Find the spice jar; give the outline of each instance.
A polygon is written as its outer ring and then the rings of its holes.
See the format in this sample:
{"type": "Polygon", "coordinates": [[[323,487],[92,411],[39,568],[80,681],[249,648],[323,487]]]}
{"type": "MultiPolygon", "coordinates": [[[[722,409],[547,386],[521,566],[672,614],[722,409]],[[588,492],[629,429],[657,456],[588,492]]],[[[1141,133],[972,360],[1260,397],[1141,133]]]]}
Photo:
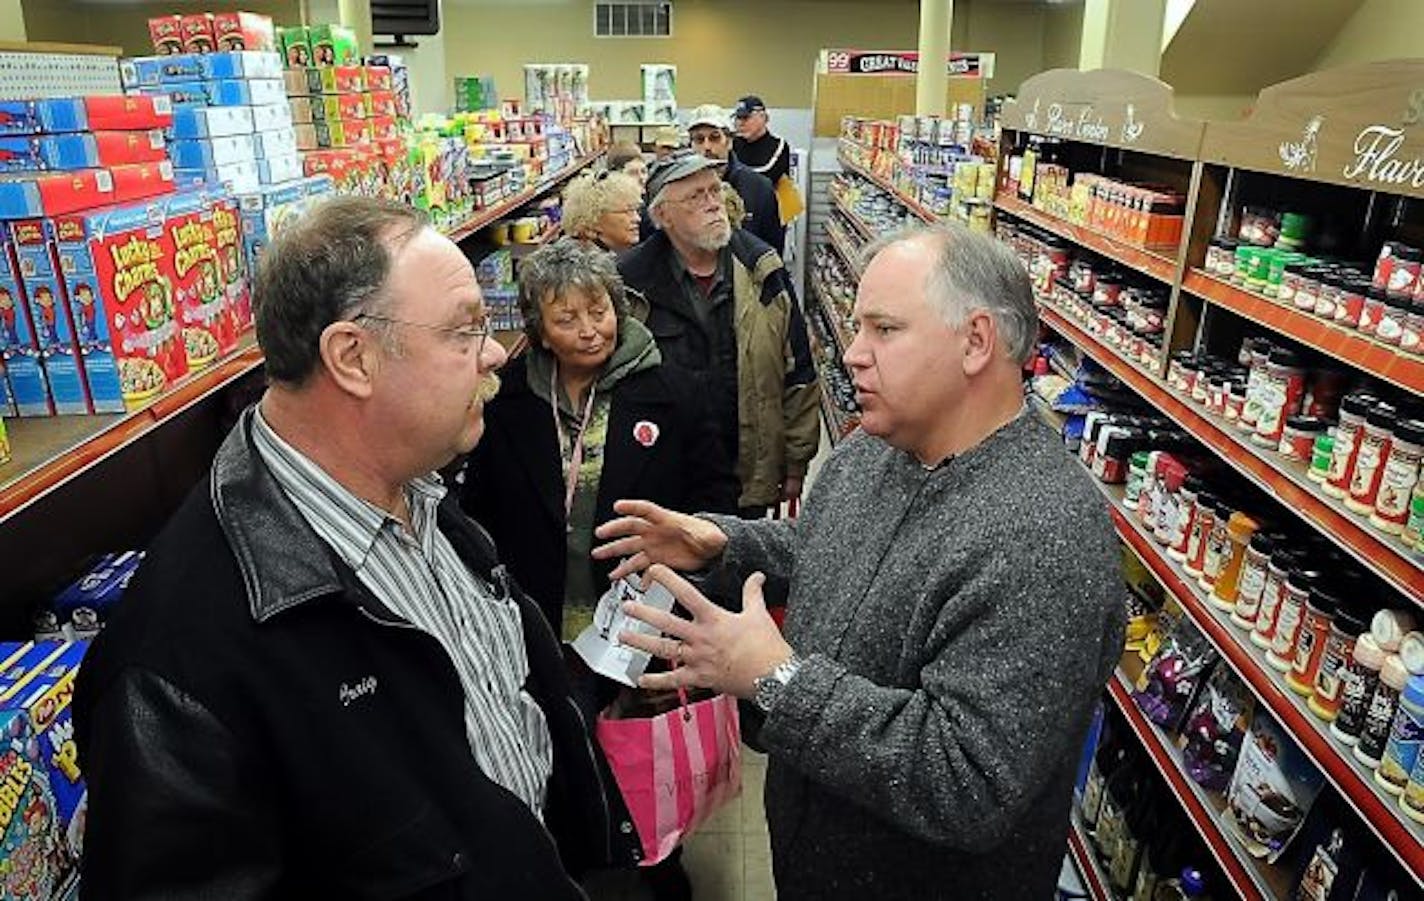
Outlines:
{"type": "Polygon", "coordinates": [[[1334,320],[1337,307],[1343,295],[1343,290],[1346,283],[1345,276],[1337,272],[1328,272],[1321,275],[1312,313],[1319,318],[1329,321],[1334,320]]]}
{"type": "Polygon", "coordinates": [[[1180,491],[1185,481],[1187,473],[1186,467],[1173,457],[1166,455],[1158,465],[1163,482],[1156,502],[1155,519],[1152,532],[1154,540],[1161,545],[1170,545],[1173,540],[1181,504],[1180,491]]]}
{"type": "Polygon", "coordinates": [[[1349,278],[1342,281],[1336,301],[1333,318],[1335,322],[1353,329],[1361,317],[1369,292],[1374,290],[1367,279],[1349,278]]]}
{"type": "Polygon", "coordinates": [[[1183,563],[1187,560],[1187,549],[1191,534],[1194,529],[1199,514],[1198,501],[1205,483],[1201,478],[1189,474],[1183,482],[1178,495],[1178,510],[1175,525],[1167,552],[1170,558],[1183,563]]]}
{"type": "Polygon", "coordinates": [[[1173,353],[1169,359],[1166,380],[1170,389],[1184,393],[1188,390],[1184,379],[1183,365],[1192,360],[1194,355],[1191,351],[1186,350],[1173,353]]]}
{"type": "Polygon", "coordinates": [[[1411,633],[1415,625],[1415,618],[1410,611],[1398,609],[1381,609],[1372,617],[1370,632],[1383,651],[1394,653],[1399,651],[1406,636],[1411,633]]]}
{"type": "Polygon", "coordinates": [[[1188,540],[1184,569],[1190,576],[1197,577],[1201,576],[1209,535],[1213,527],[1219,502],[1214,494],[1203,492],[1198,496],[1195,515],[1188,540]]]}
{"type": "Polygon", "coordinates": [[[1338,610],[1333,620],[1308,704],[1310,711],[1327,722],[1336,719],[1341,708],[1346,675],[1353,663],[1355,647],[1361,635],[1368,630],[1367,618],[1356,608],[1343,607],[1338,610]]]}
{"type": "Polygon", "coordinates": [[[1277,348],[1270,353],[1263,376],[1258,383],[1259,412],[1252,439],[1254,443],[1274,448],[1279,445],[1287,417],[1298,413],[1305,392],[1306,372],[1298,354],[1286,348],[1277,348]]]}
{"type": "Polygon", "coordinates": [[[1146,477],[1146,468],[1149,454],[1146,450],[1135,452],[1130,459],[1128,475],[1124,496],[1123,505],[1126,509],[1133,510],[1137,508],[1146,477]]]}
{"type": "Polygon", "coordinates": [[[1374,335],[1383,316],[1388,296],[1382,289],[1372,288],[1367,294],[1356,327],[1362,334],[1374,335]]]}
{"type": "Polygon", "coordinates": [[[1313,570],[1294,569],[1288,576],[1285,590],[1281,596],[1267,658],[1268,664],[1279,671],[1286,672],[1291,669],[1295,647],[1304,618],[1306,606],[1312,590],[1320,577],[1320,573],[1313,570]]]}
{"type": "Polygon", "coordinates": [[[1229,280],[1234,269],[1234,261],[1237,242],[1231,239],[1223,238],[1215,238],[1209,242],[1205,262],[1205,268],[1210,274],[1229,280]]]}
{"type": "Polygon", "coordinates": [[[1227,398],[1223,416],[1229,422],[1235,422],[1239,420],[1245,403],[1246,394],[1245,381],[1234,379],[1227,385],[1227,398]]]}
{"type": "Polygon", "coordinates": [[[1259,293],[1264,293],[1266,282],[1268,278],[1271,264],[1276,252],[1267,248],[1251,248],[1252,252],[1248,254],[1248,267],[1246,275],[1245,287],[1249,290],[1259,293]]]}
{"type": "Polygon", "coordinates": [[[1392,794],[1401,794],[1417,761],[1424,742],[1424,676],[1416,675],[1409,679],[1401,695],[1385,750],[1375,775],[1376,783],[1392,794]]]}
{"type": "Polygon", "coordinates": [[[1235,604],[1230,617],[1232,622],[1245,630],[1253,627],[1267,579],[1270,561],[1277,539],[1284,540],[1284,535],[1274,535],[1258,530],[1249,540],[1241,568],[1235,604]]]}
{"type": "Polygon", "coordinates": [[[1251,346],[1245,399],[1241,415],[1237,423],[1238,429],[1248,432],[1254,432],[1261,410],[1260,386],[1266,375],[1267,366],[1273,347],[1267,339],[1259,339],[1251,346]]]}
{"type": "Polygon", "coordinates": [[[1424,460],[1424,420],[1405,420],[1397,423],[1394,428],[1388,454],[1381,476],[1374,509],[1369,518],[1370,525],[1389,534],[1399,534],[1409,519],[1409,506],[1414,489],[1421,479],[1421,464],[1424,460]]]}
{"type": "Polygon", "coordinates": [[[1330,589],[1317,583],[1311,591],[1305,608],[1303,621],[1297,635],[1291,669],[1286,678],[1287,686],[1299,695],[1311,696],[1339,602],[1338,596],[1330,589]]]}
{"type": "Polygon", "coordinates": [[[1276,295],[1278,302],[1284,305],[1293,305],[1296,293],[1300,285],[1302,274],[1310,264],[1304,260],[1296,260],[1285,264],[1283,272],[1281,282],[1276,295]]]}
{"type": "Polygon", "coordinates": [[[1424,754],[1416,760],[1414,768],[1400,798],[1400,805],[1404,813],[1411,819],[1417,822],[1424,823],[1424,754]]]}
{"type": "Polygon", "coordinates": [[[1397,654],[1388,654],[1381,668],[1380,679],[1366,709],[1364,726],[1352,753],[1359,762],[1370,768],[1379,767],[1399,704],[1400,697],[1411,676],[1397,654]]]}
{"type": "Polygon", "coordinates": [[[1268,565],[1266,583],[1263,589],[1256,617],[1249,637],[1252,643],[1263,649],[1269,649],[1275,632],[1280,605],[1285,596],[1289,572],[1301,565],[1302,555],[1298,550],[1290,546],[1288,541],[1277,543],[1268,565]]]}
{"type": "Polygon", "coordinates": [[[1210,396],[1210,383],[1216,372],[1209,366],[1204,365],[1197,372],[1192,382],[1192,389],[1190,394],[1191,400],[1199,405],[1205,406],[1209,404],[1210,396]]]}
{"type": "Polygon", "coordinates": [[[1277,451],[1288,459],[1303,463],[1310,463],[1312,458],[1317,437],[1325,431],[1326,423],[1322,420],[1310,416],[1294,415],[1287,418],[1277,451]]]}
{"type": "Polygon", "coordinates": [[[1228,536],[1230,545],[1213,585],[1212,604],[1226,610],[1233,610],[1239,590],[1239,580],[1246,553],[1246,548],[1255,532],[1259,529],[1259,522],[1243,511],[1236,511],[1228,520],[1228,536]]]}
{"type": "Polygon", "coordinates": [[[1410,246],[1394,243],[1390,263],[1387,272],[1387,280],[1384,287],[1389,295],[1407,299],[1411,297],[1420,276],[1421,258],[1420,250],[1410,246]]]}
{"type": "Polygon", "coordinates": [[[1340,410],[1340,420],[1336,427],[1329,475],[1322,488],[1326,494],[1336,498],[1342,498],[1348,494],[1359,447],[1365,424],[1365,417],[1377,401],[1374,397],[1365,393],[1355,393],[1342,399],[1340,410]]]}
{"type": "Polygon", "coordinates": [[[1306,474],[1310,480],[1322,484],[1328,476],[1334,443],[1333,428],[1317,433],[1312,448],[1309,468],[1306,474]]]}
{"type": "Polygon", "coordinates": [[[1376,339],[1385,345],[1399,346],[1403,336],[1406,321],[1411,311],[1411,303],[1408,299],[1390,296],[1386,300],[1375,333],[1376,339]]]}
{"type": "Polygon", "coordinates": [[[1350,665],[1341,673],[1341,698],[1338,713],[1330,727],[1331,734],[1338,740],[1349,746],[1356,744],[1365,722],[1366,710],[1378,684],[1385,655],[1372,635],[1366,632],[1357,638],[1350,665]]]}
{"type": "Polygon", "coordinates": [[[1424,556],[1424,476],[1415,487],[1412,494],[1410,508],[1410,514],[1400,537],[1405,546],[1414,551],[1420,556],[1424,556]]]}
{"type": "Polygon", "coordinates": [[[1235,513],[1230,504],[1220,500],[1217,506],[1210,533],[1205,535],[1206,545],[1201,575],[1198,579],[1198,583],[1204,590],[1211,591],[1231,553],[1231,541],[1228,529],[1230,520],[1235,513]]]}
{"type": "Polygon", "coordinates": [[[1403,320],[1403,327],[1400,339],[1400,347],[1402,351],[1414,354],[1424,354],[1424,305],[1415,302],[1403,320]]]}
{"type": "Polygon", "coordinates": [[[1313,313],[1315,303],[1319,293],[1322,279],[1329,272],[1324,267],[1313,265],[1306,265],[1301,268],[1292,297],[1292,302],[1296,309],[1308,313],[1313,313]]]}
{"type": "Polygon", "coordinates": [[[1367,415],[1353,472],[1350,482],[1350,494],[1345,500],[1346,505],[1356,513],[1367,514],[1373,510],[1383,473],[1383,468],[1390,451],[1393,429],[1396,423],[1396,410],[1392,405],[1380,402],[1376,404],[1367,415]]]}

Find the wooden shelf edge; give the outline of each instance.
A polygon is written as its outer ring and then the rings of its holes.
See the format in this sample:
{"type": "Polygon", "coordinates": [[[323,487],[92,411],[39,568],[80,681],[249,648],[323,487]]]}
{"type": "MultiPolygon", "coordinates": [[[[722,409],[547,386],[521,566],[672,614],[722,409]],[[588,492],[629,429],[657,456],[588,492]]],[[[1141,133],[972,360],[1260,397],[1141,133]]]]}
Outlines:
{"type": "Polygon", "coordinates": [[[1209,640],[1266,709],[1286,729],[1309,758],[1397,858],[1418,879],[1424,878],[1424,845],[1416,829],[1405,822],[1403,813],[1374,787],[1371,775],[1341,754],[1343,747],[1325,735],[1312,715],[1304,713],[1270,673],[1264,670],[1251,651],[1242,646],[1233,627],[1226,625],[1177,568],[1164,557],[1153,540],[1148,539],[1109,493],[1104,491],[1111,505],[1111,514],[1118,533],[1209,640]]]}
{"type": "Polygon", "coordinates": [[[1249,864],[1241,860],[1237,848],[1226,833],[1217,811],[1207,803],[1200,789],[1182,770],[1179,754],[1156,726],[1147,720],[1132,698],[1125,675],[1120,668],[1108,682],[1108,692],[1192,823],[1213,857],[1226,875],[1238,897],[1249,899],[1266,899],[1273,894],[1257,871],[1254,860],[1249,864]]]}
{"type": "Polygon", "coordinates": [[[1402,545],[1397,547],[1382,533],[1378,533],[1353,514],[1335,507],[1330,499],[1297,483],[1278,466],[1257,455],[1257,450],[1167,390],[1164,386],[1092,338],[1052,305],[1040,299],[1040,313],[1045,322],[1080,348],[1150,404],[1178,424],[1218,456],[1336,544],[1420,606],[1424,608],[1424,568],[1408,558],[1402,545]]]}
{"type": "Polygon", "coordinates": [[[1175,278],[1176,262],[1153,249],[1134,246],[1095,233],[1082,226],[1075,225],[1048,214],[1019,199],[1000,194],[994,198],[994,208],[1045,230],[1145,275],[1171,285],[1175,278]]]}
{"type": "Polygon", "coordinates": [[[513,197],[501,201],[494,206],[476,211],[473,216],[457,226],[444,230],[446,237],[457,243],[465,240],[502,217],[531,201],[537,199],[605,155],[605,150],[598,150],[584,156],[554,175],[542,180],[532,188],[528,188],[513,197]]]}
{"type": "Polygon", "coordinates": [[[1350,329],[1330,323],[1269,298],[1252,293],[1208,275],[1200,270],[1192,270],[1183,279],[1183,289],[1196,296],[1330,356],[1352,367],[1416,394],[1424,395],[1424,357],[1407,354],[1350,329]]]}

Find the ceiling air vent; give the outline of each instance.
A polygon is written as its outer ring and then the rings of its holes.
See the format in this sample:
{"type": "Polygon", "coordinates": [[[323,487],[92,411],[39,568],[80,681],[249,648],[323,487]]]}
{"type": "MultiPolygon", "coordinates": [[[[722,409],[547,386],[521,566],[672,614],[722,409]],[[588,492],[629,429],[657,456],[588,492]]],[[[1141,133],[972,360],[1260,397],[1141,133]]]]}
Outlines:
{"type": "Polygon", "coordinates": [[[672,33],[672,3],[668,0],[623,0],[623,2],[595,2],[594,7],[594,33],[596,37],[670,37],[672,33]]]}

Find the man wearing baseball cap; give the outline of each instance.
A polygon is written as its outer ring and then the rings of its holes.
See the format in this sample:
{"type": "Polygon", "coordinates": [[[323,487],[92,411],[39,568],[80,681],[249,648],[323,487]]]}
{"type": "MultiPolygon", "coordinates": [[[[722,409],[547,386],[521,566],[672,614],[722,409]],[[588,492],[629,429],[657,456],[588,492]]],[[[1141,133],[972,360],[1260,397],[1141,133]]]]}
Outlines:
{"type": "Polygon", "coordinates": [[[743,516],[764,516],[768,508],[800,496],[802,480],[819,444],[819,392],[807,334],[792,284],[778,252],[747,230],[731,227],[723,200],[719,159],[682,149],[651,166],[647,188],[648,211],[659,231],[623,255],[618,265],[628,290],[641,295],[649,310],[647,322],[667,363],[694,373],[705,387],[717,433],[729,458],[735,460],[740,487],[739,504],[743,516]]]}
{"type": "Polygon", "coordinates": [[[753,171],[741,162],[732,151],[731,130],[731,114],[716,104],[704,104],[693,109],[689,115],[688,131],[691,148],[706,157],[727,164],[722,178],[735,189],[745,204],[748,214],[747,222],[735,224],[760,238],[780,254],[784,248],[784,228],[773,183],[768,178],[753,171]]]}
{"type": "Polygon", "coordinates": [[[665,126],[657,131],[654,138],[654,148],[655,158],[659,160],[666,158],[681,146],[681,139],[676,126],[665,126]]]}
{"type": "Polygon", "coordinates": [[[768,178],[774,186],[784,177],[789,177],[791,151],[787,142],[769,131],[769,115],[761,96],[749,95],[740,98],[732,114],[738,134],[733,138],[733,152],[739,161],[752,170],[768,178]]]}

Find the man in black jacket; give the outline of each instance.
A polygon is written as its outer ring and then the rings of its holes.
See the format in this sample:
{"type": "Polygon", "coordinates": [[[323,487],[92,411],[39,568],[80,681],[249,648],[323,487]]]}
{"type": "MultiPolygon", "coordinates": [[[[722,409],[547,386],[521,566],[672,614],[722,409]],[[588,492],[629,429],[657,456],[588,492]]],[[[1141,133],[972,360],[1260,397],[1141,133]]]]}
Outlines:
{"type": "Polygon", "coordinates": [[[747,221],[735,224],[769,244],[778,254],[783,253],[785,230],[780,218],[779,206],[772,181],[743,164],[732,151],[731,116],[726,110],[714,104],[706,104],[696,108],[690,113],[688,125],[690,146],[696,151],[709,158],[727,164],[722,174],[723,180],[732,186],[743,200],[747,210],[747,221]]]}
{"type": "Polygon", "coordinates": [[[789,177],[792,150],[785,140],[770,132],[768,111],[762,99],[754,94],[741,97],[732,114],[738,133],[733,140],[733,151],[739,161],[757,173],[765,176],[775,187],[782,177],[789,177]]]}
{"type": "Polygon", "coordinates": [[[583,898],[570,874],[610,859],[614,825],[585,720],[571,701],[559,647],[546,620],[505,573],[486,534],[460,511],[433,471],[476,444],[505,353],[493,340],[472,268],[461,252],[408,206],[361,198],[339,198],[296,223],[269,248],[256,284],[256,325],[271,387],[223,442],[210,473],[155,540],[120,609],[88,654],[74,701],[77,736],[90,794],[82,884],[85,898],[583,898]]]}

